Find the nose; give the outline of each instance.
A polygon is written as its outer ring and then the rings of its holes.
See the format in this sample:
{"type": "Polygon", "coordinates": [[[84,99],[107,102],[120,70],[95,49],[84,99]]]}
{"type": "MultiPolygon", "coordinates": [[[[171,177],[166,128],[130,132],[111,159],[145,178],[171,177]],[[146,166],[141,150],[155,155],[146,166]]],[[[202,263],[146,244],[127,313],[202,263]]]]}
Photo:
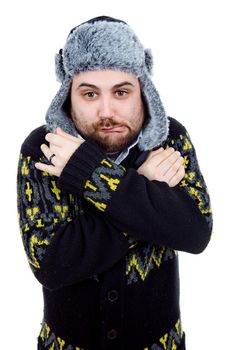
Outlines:
{"type": "Polygon", "coordinates": [[[101,119],[112,118],[114,115],[114,108],[112,99],[108,96],[102,96],[101,100],[100,98],[99,111],[99,116],[101,119]]]}

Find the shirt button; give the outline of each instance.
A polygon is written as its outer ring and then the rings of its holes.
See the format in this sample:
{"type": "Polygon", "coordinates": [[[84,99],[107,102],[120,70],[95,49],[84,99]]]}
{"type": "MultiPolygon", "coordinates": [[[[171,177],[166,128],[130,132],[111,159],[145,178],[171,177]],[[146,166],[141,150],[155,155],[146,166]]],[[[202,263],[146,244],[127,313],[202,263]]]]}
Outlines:
{"type": "Polygon", "coordinates": [[[108,300],[112,302],[116,301],[118,298],[118,292],[115,290],[111,290],[110,292],[109,290],[107,297],[108,295],[108,300]]]}
{"type": "Polygon", "coordinates": [[[114,329],[113,329],[109,331],[108,330],[107,337],[109,340],[113,340],[117,338],[117,331],[114,329]]]}

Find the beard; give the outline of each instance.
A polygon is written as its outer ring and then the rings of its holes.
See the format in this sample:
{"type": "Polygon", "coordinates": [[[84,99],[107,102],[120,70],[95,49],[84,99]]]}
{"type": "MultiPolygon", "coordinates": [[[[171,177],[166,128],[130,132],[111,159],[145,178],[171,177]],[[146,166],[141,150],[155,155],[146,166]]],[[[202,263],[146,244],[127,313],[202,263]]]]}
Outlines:
{"type": "Polygon", "coordinates": [[[126,136],[118,136],[118,140],[113,140],[107,135],[103,137],[97,134],[93,134],[89,136],[90,138],[98,144],[105,153],[110,153],[108,154],[120,152],[127,148],[133,143],[136,138],[138,134],[139,133],[131,133],[126,136]]]}
{"type": "MultiPolygon", "coordinates": [[[[109,119],[106,118],[96,123],[94,123],[90,126],[84,125],[78,125],[75,123],[78,130],[82,136],[86,139],[90,139],[97,143],[105,153],[114,153],[121,152],[133,143],[137,137],[142,127],[142,123],[138,123],[138,125],[131,125],[128,123],[117,120],[109,119]],[[115,133],[107,132],[103,132],[103,128],[106,130],[119,126],[119,125],[124,127],[123,132],[113,132],[115,133]]],[[[78,120],[76,119],[74,122],[78,120]]]]}

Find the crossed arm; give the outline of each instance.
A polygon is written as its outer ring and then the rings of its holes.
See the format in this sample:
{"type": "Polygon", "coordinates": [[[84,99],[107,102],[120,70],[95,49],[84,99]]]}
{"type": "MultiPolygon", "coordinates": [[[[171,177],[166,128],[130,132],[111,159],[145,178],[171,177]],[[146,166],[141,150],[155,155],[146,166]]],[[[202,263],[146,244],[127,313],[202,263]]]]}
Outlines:
{"type": "Polygon", "coordinates": [[[113,162],[103,159],[102,151],[96,154],[92,163],[93,147],[88,146],[91,173],[85,174],[85,164],[80,168],[80,151],[86,164],[86,148],[76,152],[80,146],[84,147],[86,143],[57,129],[56,134],[47,134],[46,139],[50,144],[40,146],[47,159],[53,154],[52,164],[45,164],[44,159],[32,145],[30,140],[24,143],[19,164],[18,181],[18,203],[21,231],[25,249],[31,266],[40,282],[49,288],[58,288],[92,276],[104,271],[126,254],[130,246],[130,237],[179,250],[197,253],[202,251],[208,242],[211,230],[211,212],[209,206],[209,199],[205,184],[199,171],[194,149],[185,135],[185,129],[181,130],[184,143],[168,143],[175,147],[161,148],[152,152],[144,163],[137,170],[133,169],[124,170],[113,162]],[[70,165],[74,176],[71,182],[67,176],[70,165]],[[82,203],[88,206],[83,214],[78,209],[82,203]],[[185,164],[189,163],[184,175],[183,158],[185,164]],[[77,177],[82,172],[82,181],[77,177]],[[210,221],[209,229],[205,219],[210,221]],[[145,221],[148,227],[145,231],[145,221]],[[125,236],[126,231],[130,236],[125,236]]]}
{"type": "MultiPolygon", "coordinates": [[[[155,151],[151,152],[146,160],[137,170],[140,175],[144,175],[150,181],[154,180],[166,182],[171,187],[176,186],[183,178],[185,174],[183,163],[184,160],[179,151],[175,151],[172,147],[165,149],[161,147],[155,151]]],[[[53,155],[55,155],[52,160],[52,165],[44,164],[40,162],[35,164],[36,168],[39,170],[47,172],[58,177],[60,176],[65,166],[74,152],[75,152],[84,141],[77,137],[70,135],[57,127],[55,135],[50,133],[46,135],[46,141],[49,141],[49,146],[42,144],[41,149],[46,158],[48,159],[53,155]]]]}

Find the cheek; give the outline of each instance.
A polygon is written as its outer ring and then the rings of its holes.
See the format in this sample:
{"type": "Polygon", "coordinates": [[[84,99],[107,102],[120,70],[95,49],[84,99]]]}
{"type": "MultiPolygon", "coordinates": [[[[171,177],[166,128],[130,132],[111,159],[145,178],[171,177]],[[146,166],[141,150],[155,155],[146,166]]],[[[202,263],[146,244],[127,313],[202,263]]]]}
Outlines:
{"type": "Polygon", "coordinates": [[[130,122],[136,127],[141,127],[143,123],[144,119],[144,110],[142,105],[140,104],[136,104],[132,107],[130,115],[130,122]]]}
{"type": "Polygon", "coordinates": [[[87,128],[94,120],[94,116],[93,111],[86,107],[81,104],[80,105],[76,104],[75,106],[75,103],[72,107],[72,113],[71,113],[73,121],[74,121],[76,125],[87,128]]]}
{"type": "Polygon", "coordinates": [[[88,118],[87,118],[84,116],[78,115],[80,116],[75,115],[75,119],[74,117],[73,120],[77,128],[81,131],[87,131],[91,128],[91,124],[88,122],[88,118]]]}

